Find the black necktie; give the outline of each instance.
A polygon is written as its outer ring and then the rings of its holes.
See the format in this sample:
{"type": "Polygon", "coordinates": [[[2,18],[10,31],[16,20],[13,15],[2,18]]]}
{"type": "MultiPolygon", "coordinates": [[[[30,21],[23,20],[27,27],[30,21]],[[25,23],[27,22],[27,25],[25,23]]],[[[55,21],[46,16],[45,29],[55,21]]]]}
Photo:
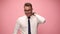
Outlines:
{"type": "Polygon", "coordinates": [[[31,34],[30,23],[30,17],[28,17],[28,34],[31,34]]]}

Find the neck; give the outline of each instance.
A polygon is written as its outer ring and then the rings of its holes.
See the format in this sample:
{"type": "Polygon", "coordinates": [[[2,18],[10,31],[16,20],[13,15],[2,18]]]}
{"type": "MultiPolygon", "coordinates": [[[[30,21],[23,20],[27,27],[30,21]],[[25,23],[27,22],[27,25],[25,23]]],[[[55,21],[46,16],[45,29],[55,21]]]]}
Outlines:
{"type": "Polygon", "coordinates": [[[35,14],[33,13],[29,16],[27,17],[29,17],[35,14]]]}

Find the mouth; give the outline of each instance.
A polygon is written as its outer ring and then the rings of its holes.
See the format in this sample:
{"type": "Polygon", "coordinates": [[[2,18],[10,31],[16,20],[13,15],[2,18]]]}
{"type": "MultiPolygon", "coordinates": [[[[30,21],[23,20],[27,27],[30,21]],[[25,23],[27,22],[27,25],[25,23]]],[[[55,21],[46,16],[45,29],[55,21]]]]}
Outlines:
{"type": "Polygon", "coordinates": [[[31,16],[31,14],[30,13],[26,13],[27,16],[31,16]]]}

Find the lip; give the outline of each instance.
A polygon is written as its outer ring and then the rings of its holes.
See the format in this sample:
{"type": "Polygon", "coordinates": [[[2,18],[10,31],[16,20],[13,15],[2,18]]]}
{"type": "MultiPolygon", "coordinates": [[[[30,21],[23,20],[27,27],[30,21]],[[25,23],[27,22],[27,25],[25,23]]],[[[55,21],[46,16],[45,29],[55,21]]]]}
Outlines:
{"type": "Polygon", "coordinates": [[[26,15],[30,15],[30,13],[26,13],[26,15]]]}

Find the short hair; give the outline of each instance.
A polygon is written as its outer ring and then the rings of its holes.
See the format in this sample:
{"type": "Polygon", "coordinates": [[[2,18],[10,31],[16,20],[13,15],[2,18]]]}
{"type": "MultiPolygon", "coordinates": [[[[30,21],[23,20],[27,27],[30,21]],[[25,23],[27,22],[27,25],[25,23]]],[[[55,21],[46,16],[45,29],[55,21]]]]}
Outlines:
{"type": "Polygon", "coordinates": [[[24,7],[27,6],[29,7],[29,5],[32,9],[32,4],[30,3],[26,3],[25,2],[24,7]]]}

